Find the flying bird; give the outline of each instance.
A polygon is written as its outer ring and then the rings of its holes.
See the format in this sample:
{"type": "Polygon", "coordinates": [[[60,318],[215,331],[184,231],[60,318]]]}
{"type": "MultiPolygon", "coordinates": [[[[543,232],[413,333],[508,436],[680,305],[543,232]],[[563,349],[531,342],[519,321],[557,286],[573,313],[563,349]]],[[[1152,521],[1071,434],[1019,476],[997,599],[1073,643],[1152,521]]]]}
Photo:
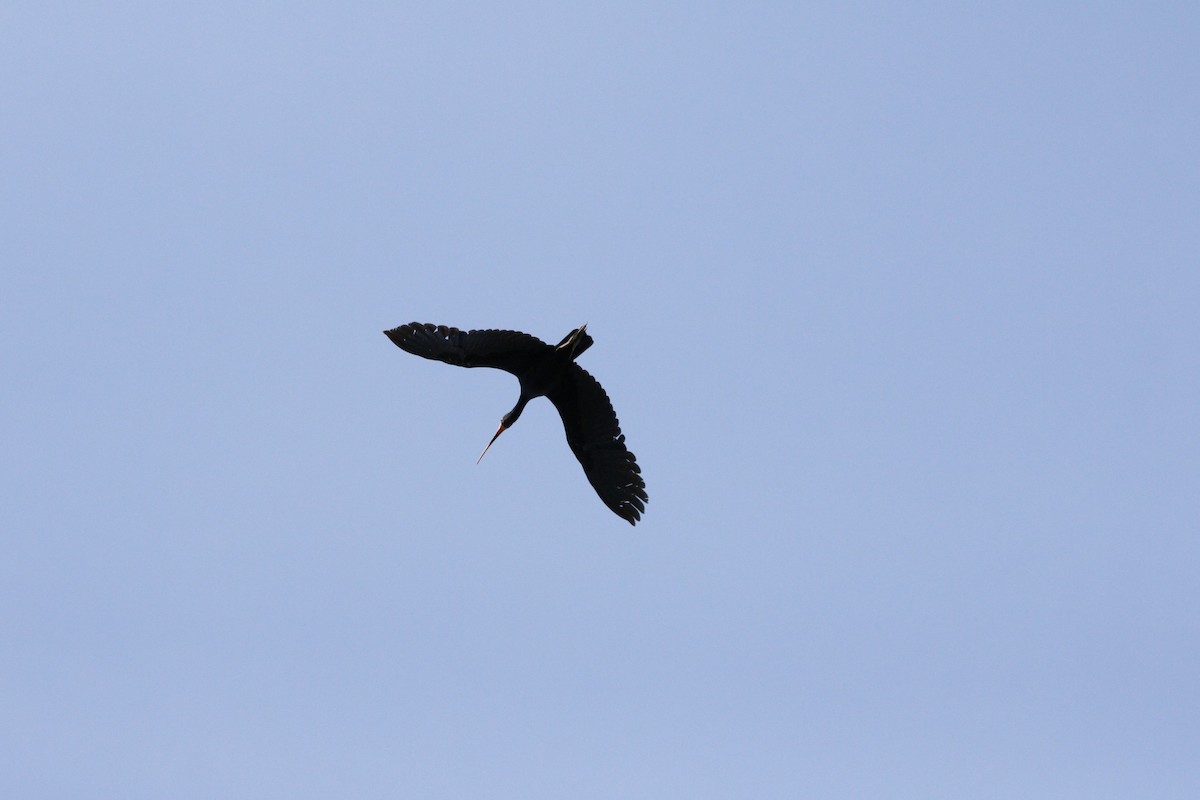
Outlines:
{"type": "Polygon", "coordinates": [[[413,322],[384,332],[392,342],[408,353],[462,367],[490,367],[504,370],[519,378],[521,393],[515,406],[502,417],[498,429],[481,454],[479,460],[502,433],[516,422],[530,400],[545,395],[555,406],[563,422],[567,441],[593,488],[608,508],[634,526],[641,517],[648,497],[634,454],[627,449],[612,405],[602,386],[574,360],[594,343],[583,325],[573,331],[554,347],[527,333],[505,330],[474,330],[465,332],[452,327],[413,322]]]}

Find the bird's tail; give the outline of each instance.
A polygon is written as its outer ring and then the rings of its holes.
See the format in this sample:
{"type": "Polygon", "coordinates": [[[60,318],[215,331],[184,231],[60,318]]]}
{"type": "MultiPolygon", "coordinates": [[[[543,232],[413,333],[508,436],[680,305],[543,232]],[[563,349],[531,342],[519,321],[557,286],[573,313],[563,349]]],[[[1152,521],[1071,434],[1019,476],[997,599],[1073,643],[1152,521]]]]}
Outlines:
{"type": "Polygon", "coordinates": [[[572,359],[575,359],[593,344],[593,339],[586,332],[586,323],[570,333],[558,344],[556,349],[567,350],[570,354],[572,359]]]}

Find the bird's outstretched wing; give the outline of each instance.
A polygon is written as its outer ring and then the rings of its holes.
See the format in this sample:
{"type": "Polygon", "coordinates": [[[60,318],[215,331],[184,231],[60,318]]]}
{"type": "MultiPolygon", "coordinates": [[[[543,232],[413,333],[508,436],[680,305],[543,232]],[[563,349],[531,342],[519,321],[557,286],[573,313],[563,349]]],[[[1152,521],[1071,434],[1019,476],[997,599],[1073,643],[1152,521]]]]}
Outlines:
{"type": "Polygon", "coordinates": [[[530,361],[553,350],[551,346],[531,335],[516,331],[500,330],[474,330],[467,332],[451,327],[415,322],[384,332],[394,344],[409,353],[463,367],[493,367],[518,375],[530,361]]]}
{"type": "Polygon", "coordinates": [[[577,364],[572,363],[556,387],[547,394],[562,418],[569,446],[581,464],[589,481],[603,502],[616,514],[632,524],[636,524],[645,508],[648,497],[635,455],[626,448],[617,417],[606,393],[597,380],[577,364]]]}

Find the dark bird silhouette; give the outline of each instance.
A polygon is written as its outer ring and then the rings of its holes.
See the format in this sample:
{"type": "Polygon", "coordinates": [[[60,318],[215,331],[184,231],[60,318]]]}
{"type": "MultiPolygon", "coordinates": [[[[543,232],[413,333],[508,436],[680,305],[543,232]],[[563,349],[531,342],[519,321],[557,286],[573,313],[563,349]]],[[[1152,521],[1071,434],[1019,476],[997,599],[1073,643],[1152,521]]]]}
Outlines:
{"type": "Polygon", "coordinates": [[[394,344],[409,353],[463,367],[488,367],[501,369],[515,375],[520,383],[520,395],[514,408],[504,415],[496,432],[479,457],[480,461],[495,440],[520,417],[526,405],[533,399],[544,395],[554,404],[563,422],[567,441],[600,499],[615,513],[633,525],[640,519],[648,498],[635,456],[626,448],[617,417],[603,387],[574,360],[594,343],[584,325],[572,331],[555,347],[531,335],[509,330],[474,330],[467,332],[451,327],[420,323],[412,323],[384,332],[394,344]]]}

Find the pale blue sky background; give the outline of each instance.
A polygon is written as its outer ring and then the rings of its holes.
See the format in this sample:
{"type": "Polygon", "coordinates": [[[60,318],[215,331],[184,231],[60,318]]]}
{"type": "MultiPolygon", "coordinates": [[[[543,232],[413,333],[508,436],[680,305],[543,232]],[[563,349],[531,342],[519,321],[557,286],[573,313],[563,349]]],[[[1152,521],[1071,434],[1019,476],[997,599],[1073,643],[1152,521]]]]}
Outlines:
{"type": "Polygon", "coordinates": [[[14,3],[0,7],[3,502],[0,506],[0,795],[17,798],[852,798],[1192,798],[1200,796],[1200,356],[1200,12],[1190,3],[813,4],[753,3],[14,3]],[[503,372],[456,370],[399,352],[380,331],[415,319],[464,327],[518,327],[552,342],[586,320],[597,344],[581,359],[612,396],[652,497],[643,523],[632,529],[601,506],[569,452],[551,405],[538,401],[477,467],[474,460],[518,391],[503,372]]]}

